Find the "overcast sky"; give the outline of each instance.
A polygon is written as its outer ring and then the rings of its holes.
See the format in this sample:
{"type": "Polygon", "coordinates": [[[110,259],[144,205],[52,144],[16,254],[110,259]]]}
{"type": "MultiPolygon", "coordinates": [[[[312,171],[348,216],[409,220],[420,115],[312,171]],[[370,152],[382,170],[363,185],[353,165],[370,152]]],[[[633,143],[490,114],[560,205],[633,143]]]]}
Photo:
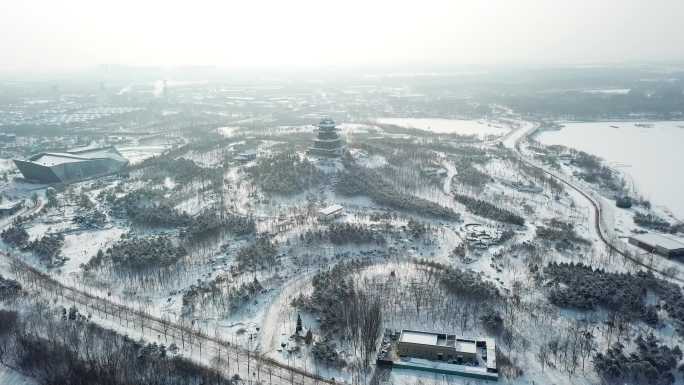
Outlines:
{"type": "Polygon", "coordinates": [[[38,70],[69,69],[104,64],[176,66],[181,65],[213,65],[231,68],[262,66],[275,68],[302,67],[421,67],[452,65],[525,65],[684,61],[684,0],[415,0],[350,0],[210,1],[196,0],[174,1],[125,0],[109,1],[87,0],[1,0],[0,8],[0,70],[38,70]]]}

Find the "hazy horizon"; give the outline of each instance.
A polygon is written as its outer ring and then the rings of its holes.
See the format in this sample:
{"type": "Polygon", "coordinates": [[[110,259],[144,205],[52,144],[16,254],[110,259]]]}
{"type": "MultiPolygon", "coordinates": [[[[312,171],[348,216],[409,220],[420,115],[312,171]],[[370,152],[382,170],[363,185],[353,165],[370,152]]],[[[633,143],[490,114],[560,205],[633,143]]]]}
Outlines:
{"type": "Polygon", "coordinates": [[[0,5],[0,47],[3,52],[0,71],[44,72],[81,70],[104,64],[159,67],[208,66],[226,69],[260,68],[274,70],[381,68],[466,68],[476,66],[568,66],[597,63],[684,63],[684,34],[680,33],[680,18],[684,13],[684,2],[672,0],[651,1],[621,0],[563,2],[530,0],[477,2],[473,1],[371,2],[351,1],[335,3],[300,0],[285,2],[258,1],[231,5],[202,1],[185,4],[177,2],[131,2],[104,3],[76,0],[65,4],[53,2],[9,3],[0,5]]]}

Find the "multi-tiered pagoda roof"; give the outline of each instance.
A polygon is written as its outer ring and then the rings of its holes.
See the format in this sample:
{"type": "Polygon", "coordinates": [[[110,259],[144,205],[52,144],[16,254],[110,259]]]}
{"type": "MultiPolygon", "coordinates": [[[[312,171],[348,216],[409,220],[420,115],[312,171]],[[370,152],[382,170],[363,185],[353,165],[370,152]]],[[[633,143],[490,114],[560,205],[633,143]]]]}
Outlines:
{"type": "Polygon", "coordinates": [[[344,144],[338,134],[338,131],[333,120],[329,118],[326,118],[321,120],[316,131],[317,135],[312,146],[308,150],[309,154],[330,157],[337,157],[341,155],[344,144]]]}

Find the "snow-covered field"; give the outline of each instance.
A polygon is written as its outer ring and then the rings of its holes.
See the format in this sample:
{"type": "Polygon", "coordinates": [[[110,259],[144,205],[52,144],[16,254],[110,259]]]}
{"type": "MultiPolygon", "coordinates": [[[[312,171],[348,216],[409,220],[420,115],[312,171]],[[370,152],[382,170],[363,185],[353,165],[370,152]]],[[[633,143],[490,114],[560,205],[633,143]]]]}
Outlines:
{"type": "Polygon", "coordinates": [[[10,159],[0,159],[0,174],[3,173],[14,170],[15,166],[12,160],[10,159]]]}
{"type": "Polygon", "coordinates": [[[509,130],[509,128],[500,123],[469,120],[446,119],[410,118],[380,118],[375,121],[381,124],[386,124],[395,125],[406,128],[412,128],[442,134],[475,135],[481,138],[492,135],[500,136],[506,134],[509,130]]]}
{"type": "MultiPolygon", "coordinates": [[[[525,374],[515,379],[501,378],[503,384],[590,384],[598,381],[589,362],[585,373],[571,377],[559,368],[541,367],[535,354],[551,335],[567,333],[579,319],[601,320],[605,315],[600,312],[590,314],[559,309],[550,305],[532,270],[553,262],[579,262],[611,271],[632,272],[637,268],[609,254],[596,235],[591,203],[573,189],[558,191],[521,167],[508,154],[489,143],[481,143],[467,151],[487,151],[487,159],[474,162],[471,168],[487,175],[482,186],[467,185],[462,179],[465,169],[457,151],[411,160],[398,166],[394,150],[378,155],[350,146],[357,165],[383,173],[395,171],[396,180],[390,182],[399,191],[451,209],[461,215],[460,221],[440,219],[383,206],[367,196],[343,196],[336,193],[334,172],[344,171],[343,161],[316,162],[327,174],[325,183],[288,196],[264,193],[239,164],[223,165],[222,190],[197,181],[182,184],[169,175],[158,187],[134,176],[118,181],[108,179],[88,191],[90,181],[75,185],[58,194],[67,204],[51,209],[25,226],[32,241],[46,234],[60,232],[65,236],[61,255],[69,259],[61,268],[48,269],[26,252],[23,257],[61,282],[173,321],[189,321],[199,329],[279,361],[312,372],[352,382],[352,368],[332,368],[315,360],[309,347],[291,340],[298,313],[302,315],[305,330],[313,329],[316,341],[323,336],[316,314],[307,314],[292,306],[292,299],[312,291],[311,280],[316,272],[348,259],[363,259],[369,265],[351,276],[357,286],[366,289],[387,283],[390,272],[400,282],[425,280],[413,260],[422,258],[456,268],[475,272],[505,295],[516,294],[516,306],[505,307],[508,327],[518,344],[498,344],[525,374]],[[124,235],[139,236],[169,234],[177,239],[180,229],[134,227],[124,218],[113,218],[109,212],[104,228],[79,228],[71,219],[79,212],[74,197],[84,191],[100,211],[107,212],[108,205],[99,193],[116,190],[115,197],[149,186],[171,199],[176,209],[194,216],[206,209],[217,210],[219,201],[230,214],[249,215],[255,220],[258,233],[278,243],[275,265],[253,270],[237,270],[240,250],[254,242],[254,237],[223,234],[205,243],[188,246],[188,255],[180,260],[174,270],[161,276],[137,277],[107,270],[85,273],[80,267],[101,249],[105,249],[124,235]],[[316,217],[317,209],[336,203],[344,205],[344,213],[336,222],[365,225],[383,234],[386,244],[336,245],[324,239],[306,243],[303,237],[308,233],[330,228],[316,217]],[[258,292],[246,295],[237,307],[222,307],[217,298],[195,300],[185,294],[200,287],[207,290],[210,284],[220,281],[233,288],[256,281],[263,287],[258,292]],[[454,200],[453,193],[465,194],[487,201],[525,219],[524,226],[515,226],[473,214],[470,208],[454,200]],[[558,249],[537,237],[537,229],[548,224],[559,218],[590,243],[568,249],[558,249]],[[411,218],[429,226],[426,237],[413,240],[407,230],[411,218]],[[443,171],[436,179],[425,179],[420,169],[430,162],[443,171]],[[528,254],[515,247],[532,244],[539,255],[528,254]],[[515,187],[521,184],[540,188],[530,192],[515,187]],[[465,245],[465,256],[459,257],[455,251],[465,245]]],[[[413,310],[413,301],[408,294],[385,312],[383,327],[446,330],[463,335],[486,335],[478,319],[463,320],[445,316],[460,299],[449,295],[425,304],[423,312],[413,310]]],[[[491,123],[442,119],[379,119],[378,124],[393,124],[441,133],[455,133],[463,135],[495,136],[509,148],[536,125],[526,122],[491,123]]],[[[390,382],[405,384],[479,384],[483,381],[397,369],[390,374],[390,382]]],[[[609,199],[601,200],[615,238],[629,234],[634,227],[633,210],[616,209],[609,199]]],[[[223,162],[223,153],[217,149],[205,152],[192,150],[182,156],[204,167],[216,167],[223,162]]],[[[165,146],[138,146],[122,149],[133,162],[163,151],[165,146]]],[[[341,124],[342,134],[383,133],[373,124],[341,124]]],[[[313,130],[311,126],[275,127],[272,131],[280,135],[313,130]]],[[[350,363],[359,359],[341,340],[339,353],[350,363]]],[[[660,268],[677,267],[677,262],[658,258],[652,263],[660,268]]],[[[597,322],[596,339],[605,345],[604,326],[597,322]]],[[[220,130],[227,136],[236,134],[240,128],[230,126],[220,130]]],[[[273,140],[260,142],[260,149],[282,141],[273,140]]],[[[118,330],[138,336],[121,325],[113,325],[118,330]]],[[[563,165],[559,172],[571,174],[572,170],[563,165]]],[[[146,339],[162,341],[159,336],[147,335],[146,339]]]]}
{"type": "Polygon", "coordinates": [[[127,231],[122,228],[113,226],[109,228],[84,231],[67,234],[64,240],[64,244],[62,250],[62,255],[70,259],[60,269],[63,274],[67,275],[80,272],[80,265],[88,262],[96,254],[98,250],[105,249],[110,245],[117,240],[127,231]]]}
{"type": "Polygon", "coordinates": [[[136,164],[144,160],[153,156],[158,155],[169,147],[165,145],[140,145],[138,146],[122,146],[117,148],[122,155],[129,160],[131,164],[136,164]]]}

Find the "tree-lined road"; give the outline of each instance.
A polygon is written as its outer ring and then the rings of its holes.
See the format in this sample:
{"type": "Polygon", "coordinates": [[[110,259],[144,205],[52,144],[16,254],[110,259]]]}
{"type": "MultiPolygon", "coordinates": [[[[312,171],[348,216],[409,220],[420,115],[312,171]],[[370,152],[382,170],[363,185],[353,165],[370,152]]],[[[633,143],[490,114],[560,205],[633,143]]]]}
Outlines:
{"type": "MultiPolygon", "coordinates": [[[[173,342],[187,353],[191,353],[189,358],[199,359],[200,363],[219,369],[229,378],[237,374],[243,379],[257,380],[264,384],[316,385],[321,384],[335,384],[335,381],[293,366],[285,364],[224,340],[217,336],[212,336],[187,324],[182,324],[159,318],[141,310],[135,309],[63,284],[44,272],[38,270],[11,253],[0,251],[0,256],[8,262],[14,275],[24,286],[29,287],[45,296],[62,299],[62,302],[83,306],[111,321],[118,321],[120,326],[132,331],[151,332],[163,337],[165,341],[173,342]]],[[[39,211],[44,205],[40,202],[32,207],[23,210],[0,224],[0,230],[10,225],[13,217],[31,215],[39,211]]]]}

